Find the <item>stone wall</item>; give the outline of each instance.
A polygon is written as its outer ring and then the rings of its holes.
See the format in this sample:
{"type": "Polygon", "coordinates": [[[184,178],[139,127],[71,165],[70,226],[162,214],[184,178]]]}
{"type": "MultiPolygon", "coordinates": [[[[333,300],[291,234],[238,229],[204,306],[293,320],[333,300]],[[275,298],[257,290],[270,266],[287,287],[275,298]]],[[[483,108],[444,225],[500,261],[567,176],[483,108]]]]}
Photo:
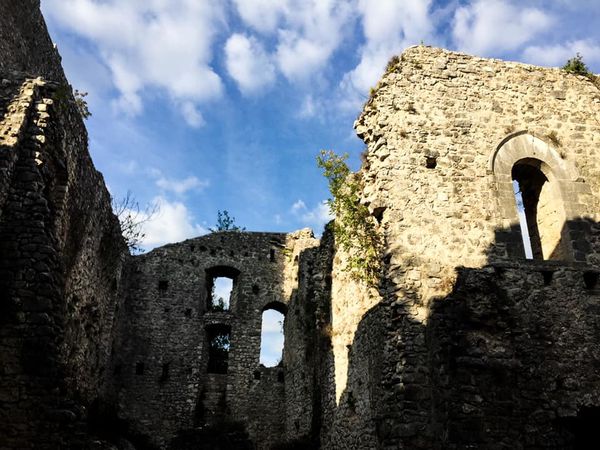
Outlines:
{"type": "Polygon", "coordinates": [[[67,81],[62,68],[60,55],[50,39],[44,20],[40,11],[40,0],[0,0],[0,61],[0,71],[5,72],[17,71],[26,72],[35,76],[41,76],[49,80],[63,83],[67,81]]]}
{"type": "MultiPolygon", "coordinates": [[[[363,202],[371,208],[385,240],[384,269],[379,289],[382,300],[357,319],[344,308],[338,311],[346,327],[357,330],[349,348],[347,390],[353,394],[363,386],[363,400],[340,402],[329,414],[346,417],[324,433],[330,448],[353,448],[352,436],[358,436],[372,448],[573,448],[580,425],[597,413],[600,385],[594,374],[598,333],[593,311],[598,301],[593,285],[598,269],[598,208],[600,181],[596,160],[600,91],[589,79],[550,69],[486,59],[421,46],[410,49],[390,64],[354,126],[367,145],[362,173],[365,182],[363,202]],[[539,196],[537,228],[545,260],[526,262],[513,189],[514,167],[521,164],[541,173],[546,181],[541,193],[551,192],[552,203],[539,196]],[[576,374],[577,382],[556,382],[568,376],[571,369],[576,374]],[[371,407],[362,410],[370,395],[371,407]],[[501,436],[501,429],[514,431],[501,436]],[[513,264],[506,270],[497,265],[513,264]]],[[[342,294],[340,301],[358,298],[356,305],[367,305],[356,295],[342,294]]],[[[338,278],[346,290],[348,283],[334,271],[334,287],[338,278]]]]}
{"type": "MultiPolygon", "coordinates": [[[[128,272],[124,313],[114,357],[114,396],[119,407],[118,415],[136,433],[149,437],[150,442],[163,448],[179,431],[229,422],[240,422],[245,426],[252,440],[261,448],[286,439],[286,410],[287,368],[303,364],[303,355],[308,351],[303,340],[297,340],[288,332],[282,365],[267,369],[259,364],[262,312],[271,306],[285,313],[298,288],[298,260],[301,252],[318,244],[308,229],[294,234],[221,232],[163,247],[132,259],[128,272]],[[226,373],[210,373],[208,341],[213,326],[224,326],[230,329],[230,346],[226,373]],[[234,279],[229,311],[216,311],[211,309],[210,285],[213,276],[228,276],[234,279]],[[168,375],[163,371],[168,364],[168,375]]],[[[294,383],[290,385],[294,390],[307,383],[294,383]]],[[[303,401],[302,395],[296,401],[303,401]]]]}
{"type": "Polygon", "coordinates": [[[35,0],[0,0],[0,445],[6,449],[107,448],[254,448],[385,448],[576,448],[593,438],[600,415],[599,343],[600,171],[596,150],[599,141],[600,91],[589,79],[555,70],[474,57],[422,46],[410,48],[389,66],[354,127],[367,145],[361,175],[365,182],[362,200],[373,214],[385,243],[378,288],[366,288],[343,269],[348,255],[336,248],[334,235],[327,229],[319,242],[308,229],[289,234],[221,232],[158,248],[145,255],[128,257],[102,176],[94,168],[87,151],[87,134],[35,0]],[[285,312],[285,348],[281,365],[269,369],[259,364],[261,318],[265,307],[285,312]],[[211,281],[220,275],[235,279],[229,310],[211,308],[211,281]],[[534,259],[526,261],[512,181],[520,183],[534,259]],[[210,350],[209,337],[229,332],[227,362],[221,348],[210,350]]]}
{"type": "Polygon", "coordinates": [[[578,267],[539,263],[515,262],[478,269],[459,269],[457,285],[450,296],[435,302],[426,329],[432,387],[431,431],[437,448],[581,448],[582,442],[594,442],[598,431],[590,424],[598,420],[600,409],[600,378],[598,370],[600,358],[598,309],[600,305],[597,287],[585,282],[585,272],[578,267]]]}
{"type": "Polygon", "coordinates": [[[100,394],[106,374],[119,295],[121,260],[126,250],[102,177],[94,168],[87,150],[87,134],[71,93],[65,83],[59,58],[49,39],[37,2],[12,2],[3,0],[0,4],[0,233],[0,424],[0,435],[3,448],[67,448],[88,442],[87,427],[88,408],[100,394]]]}

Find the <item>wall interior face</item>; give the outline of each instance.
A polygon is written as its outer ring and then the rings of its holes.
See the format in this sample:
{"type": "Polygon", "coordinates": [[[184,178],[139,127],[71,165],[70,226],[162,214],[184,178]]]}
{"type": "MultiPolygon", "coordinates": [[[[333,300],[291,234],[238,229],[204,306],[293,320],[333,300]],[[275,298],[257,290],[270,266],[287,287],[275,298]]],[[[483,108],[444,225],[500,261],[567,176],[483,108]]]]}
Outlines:
{"type": "Polygon", "coordinates": [[[331,230],[316,240],[309,229],[290,233],[219,232],[158,248],[144,255],[129,256],[102,177],[95,169],[87,151],[87,134],[35,0],[0,0],[0,447],[6,450],[92,448],[103,450],[215,448],[299,448],[352,449],[575,448],[595,436],[600,413],[600,238],[599,89],[590,80],[556,70],[480,58],[423,46],[409,48],[389,66],[354,126],[368,147],[361,173],[364,183],[362,200],[371,209],[385,243],[379,286],[368,288],[343,269],[348,255],[336,247],[331,230]],[[520,163],[532,166],[546,179],[533,197],[541,251],[539,259],[525,260],[512,182],[531,183],[534,170],[519,170],[520,163]],[[262,312],[271,307],[285,314],[282,363],[269,369],[259,364],[262,312]],[[228,309],[213,305],[211,284],[221,276],[233,280],[228,309]]]}

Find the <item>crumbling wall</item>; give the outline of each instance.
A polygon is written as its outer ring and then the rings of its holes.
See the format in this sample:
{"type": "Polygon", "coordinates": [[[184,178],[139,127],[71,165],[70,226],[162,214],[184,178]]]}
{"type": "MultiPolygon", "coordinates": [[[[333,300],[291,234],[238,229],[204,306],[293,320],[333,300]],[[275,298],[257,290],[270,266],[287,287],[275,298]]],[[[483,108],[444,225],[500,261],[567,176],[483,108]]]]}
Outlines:
{"type": "Polygon", "coordinates": [[[433,397],[431,425],[437,448],[581,448],[582,443],[596,441],[598,431],[589,425],[597,420],[600,409],[600,378],[597,365],[600,360],[598,305],[598,286],[586,280],[586,272],[580,268],[562,264],[525,263],[513,262],[480,269],[459,269],[457,285],[450,296],[435,302],[427,326],[426,334],[430,361],[433,397]],[[592,420],[585,422],[590,411],[592,420]]]}
{"type": "Polygon", "coordinates": [[[7,72],[15,71],[26,72],[35,76],[41,76],[49,80],[64,83],[66,79],[60,62],[61,58],[48,33],[46,25],[40,11],[40,0],[0,0],[0,61],[0,72],[7,72]]]}
{"type": "Polygon", "coordinates": [[[49,39],[37,1],[14,2],[3,0],[0,4],[0,81],[0,435],[4,448],[65,448],[76,445],[86,445],[88,408],[101,393],[109,357],[120,282],[121,261],[126,250],[102,177],[94,168],[87,150],[87,136],[83,122],[63,75],[59,58],[49,39]]]}
{"type": "MultiPolygon", "coordinates": [[[[499,433],[492,422],[513,427],[514,433],[503,438],[503,445],[516,448],[563,446],[570,449],[577,438],[557,422],[565,410],[572,420],[595,409],[600,385],[590,370],[599,343],[595,318],[578,325],[575,317],[588,317],[597,292],[585,288],[584,275],[593,280],[599,259],[598,234],[599,169],[596,156],[600,91],[589,79],[550,69],[486,59],[421,46],[412,48],[390,64],[354,126],[367,145],[366,160],[362,168],[365,184],[363,199],[378,220],[386,245],[379,291],[383,300],[360,319],[349,319],[357,330],[350,351],[348,374],[360,372],[366,361],[353,355],[378,355],[370,364],[382,368],[373,374],[363,370],[365,386],[379,384],[379,389],[372,390],[375,410],[354,424],[376,437],[376,445],[387,448],[462,448],[466,445],[490,446],[499,433]],[[489,277],[487,265],[525,260],[510,172],[516,163],[532,164],[541,171],[557,194],[562,221],[556,268],[562,276],[542,295],[530,280],[546,270],[548,262],[534,261],[511,269],[511,282],[480,284],[474,281],[489,277]],[[454,337],[469,334],[450,311],[469,296],[473,308],[488,309],[474,344],[454,337]],[[556,387],[550,379],[568,376],[567,368],[550,362],[559,360],[575,362],[578,385],[556,387]],[[494,373],[510,371],[518,384],[502,381],[505,391],[494,391],[494,373]],[[533,316],[531,310],[515,306],[527,299],[529,308],[538,307],[532,299],[547,295],[543,314],[533,316]],[[546,339],[530,327],[543,327],[552,342],[570,342],[540,354],[546,339]],[[511,332],[519,336],[518,350],[505,360],[500,353],[513,345],[511,332]],[[537,422],[509,419],[513,406],[518,417],[535,413],[537,422]],[[501,320],[493,315],[501,300],[510,304],[501,320]],[[477,353],[478,362],[464,355],[464,351],[477,353]],[[546,380],[538,387],[532,372],[546,380]],[[556,406],[574,398],[569,409],[556,406]],[[565,318],[565,296],[572,312],[565,318]],[[528,428],[537,436],[523,440],[528,428]],[[459,430],[476,430],[470,438],[459,430]],[[556,399],[550,408],[547,402],[548,395],[556,399]],[[452,294],[460,288],[462,301],[452,294]],[[494,344],[485,346],[482,335],[494,344]],[[545,432],[553,437],[542,443],[545,432]]],[[[340,403],[331,414],[351,416],[356,404],[340,403]]],[[[345,419],[327,433],[347,436],[345,419]]]]}
{"type": "Polygon", "coordinates": [[[289,350],[299,348],[291,335],[287,334],[282,365],[270,368],[259,365],[262,311],[273,304],[285,311],[297,288],[297,258],[301,251],[318,243],[309,230],[293,234],[230,232],[220,232],[160,248],[134,258],[128,270],[128,283],[121,331],[114,358],[115,401],[119,406],[118,417],[127,422],[132,433],[144,435],[154,444],[163,447],[182,430],[238,421],[245,426],[252,440],[262,449],[276,442],[285,441],[287,366],[302,356],[289,350]],[[208,373],[208,329],[214,325],[230,327],[230,345],[227,373],[208,373]],[[210,279],[220,273],[230,274],[234,278],[230,309],[225,311],[211,310],[210,279]],[[168,363],[168,377],[163,371],[168,363]]]}
{"type": "Polygon", "coordinates": [[[203,444],[266,448],[277,442],[323,448],[575,448],[593,439],[600,412],[598,285],[600,257],[600,166],[597,162],[600,92],[588,78],[521,64],[482,59],[422,46],[411,48],[389,66],[354,127],[366,143],[363,202],[371,209],[385,243],[380,284],[373,290],[352,279],[343,269],[347,255],[335,248],[334,236],[327,230],[320,243],[306,230],[294,233],[217,233],[160,248],[130,260],[101,175],[95,170],[88,154],[86,132],[35,0],[0,0],[0,437],[4,448],[69,448],[108,447],[91,435],[115,438],[124,435],[139,448],[192,448],[203,444]],[[537,223],[539,255],[554,261],[525,261],[513,190],[514,169],[519,163],[535,169],[545,182],[537,223]],[[259,366],[261,314],[270,305],[286,312],[284,363],[272,369],[259,366]],[[231,331],[227,373],[208,373],[208,334],[216,326],[231,331]],[[220,272],[236,278],[230,311],[209,310],[209,280],[220,272]]]}

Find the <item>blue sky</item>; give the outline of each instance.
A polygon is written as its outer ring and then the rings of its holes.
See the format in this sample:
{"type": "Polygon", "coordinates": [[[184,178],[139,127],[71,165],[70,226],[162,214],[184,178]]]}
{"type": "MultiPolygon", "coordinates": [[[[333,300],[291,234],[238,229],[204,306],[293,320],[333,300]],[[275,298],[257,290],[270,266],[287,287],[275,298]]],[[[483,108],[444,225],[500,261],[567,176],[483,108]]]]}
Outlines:
{"type": "Polygon", "coordinates": [[[92,159],[103,174],[113,196],[122,198],[129,189],[141,204],[159,203],[161,212],[147,225],[147,248],[202,234],[216,222],[217,210],[228,210],[239,225],[255,231],[290,231],[308,226],[319,233],[329,214],[323,202],[328,196],[327,185],[314,161],[320,148],[349,153],[351,166],[356,169],[364,146],[351,129],[371,86],[375,85],[390,57],[411,45],[423,43],[481,55],[551,66],[561,65],[579,50],[592,70],[600,72],[600,0],[511,1],[505,0],[447,1],[409,0],[42,0],[42,8],[54,42],[58,45],[68,77],[75,88],[89,92],[87,99],[93,116],[87,121],[92,159]]]}

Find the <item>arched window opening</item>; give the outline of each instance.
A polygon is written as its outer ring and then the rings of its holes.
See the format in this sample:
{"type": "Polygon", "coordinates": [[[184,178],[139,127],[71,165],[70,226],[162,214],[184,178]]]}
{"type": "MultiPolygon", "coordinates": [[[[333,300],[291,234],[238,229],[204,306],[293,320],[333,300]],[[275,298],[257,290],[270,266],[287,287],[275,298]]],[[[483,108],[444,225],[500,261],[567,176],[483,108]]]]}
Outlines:
{"type": "Polygon", "coordinates": [[[539,260],[548,259],[560,259],[564,257],[561,244],[561,231],[563,224],[560,201],[559,197],[546,176],[541,169],[542,162],[535,159],[528,158],[518,161],[512,168],[513,185],[521,229],[526,258],[539,260]]]}
{"type": "Polygon", "coordinates": [[[236,269],[229,267],[214,267],[206,270],[207,288],[207,309],[213,311],[229,311],[234,294],[235,280],[239,273],[236,269]]]}
{"type": "Polygon", "coordinates": [[[208,362],[207,373],[226,374],[228,371],[228,362],[230,346],[230,327],[226,325],[212,325],[206,328],[208,343],[208,362]]]}
{"type": "Polygon", "coordinates": [[[260,363],[267,367],[275,367],[281,364],[283,356],[284,340],[283,328],[285,317],[283,308],[276,308],[267,306],[263,311],[262,315],[261,338],[260,363]]]}

